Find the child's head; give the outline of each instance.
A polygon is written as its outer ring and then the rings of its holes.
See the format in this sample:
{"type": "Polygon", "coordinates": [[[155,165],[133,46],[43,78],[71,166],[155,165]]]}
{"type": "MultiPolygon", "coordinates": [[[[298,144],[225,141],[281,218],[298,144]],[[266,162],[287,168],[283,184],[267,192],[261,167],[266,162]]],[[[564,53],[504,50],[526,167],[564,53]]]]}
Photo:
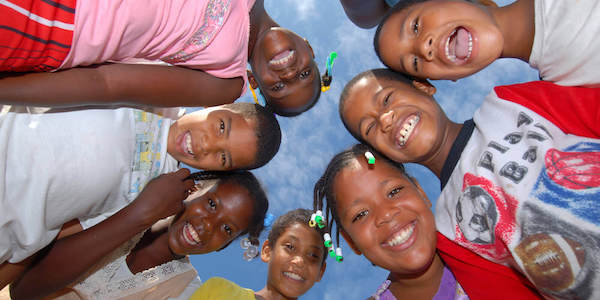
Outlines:
{"type": "Polygon", "coordinates": [[[340,97],[339,110],[342,121],[349,132],[360,141],[370,145],[391,159],[398,162],[413,162],[425,164],[438,154],[439,150],[447,139],[446,134],[450,121],[432,96],[435,92],[435,88],[425,81],[412,80],[402,74],[386,69],[376,69],[361,73],[352,79],[345,87],[340,97]]]}
{"type": "Polygon", "coordinates": [[[219,170],[252,169],[260,167],[270,161],[277,152],[281,141],[281,131],[275,116],[262,106],[249,103],[235,103],[206,108],[183,116],[171,125],[169,132],[167,152],[179,161],[195,168],[207,170],[219,170]]]}
{"type": "Polygon", "coordinates": [[[378,27],[374,39],[375,51],[382,62],[390,68],[419,78],[456,80],[477,72],[485,67],[501,56],[504,44],[504,37],[492,13],[484,5],[494,5],[493,1],[476,1],[486,4],[482,5],[462,0],[404,0],[395,5],[386,15],[378,27]]]}
{"type": "Polygon", "coordinates": [[[315,206],[320,210],[323,206],[323,198],[327,199],[327,214],[332,216],[338,230],[356,253],[361,253],[374,264],[398,274],[418,274],[426,270],[434,258],[437,239],[435,224],[430,202],[418,183],[406,173],[402,164],[396,163],[380,155],[364,144],[359,144],[338,154],[331,160],[324,174],[315,186],[315,206]],[[364,154],[368,151],[375,156],[375,163],[371,165],[364,154]]]}
{"type": "Polygon", "coordinates": [[[272,27],[260,35],[257,40],[250,61],[252,72],[248,74],[250,83],[253,88],[259,88],[266,101],[266,106],[276,113],[282,116],[295,116],[311,108],[318,101],[321,91],[321,84],[319,70],[314,60],[314,53],[308,41],[290,30],[279,27],[272,27]]]}
{"type": "Polygon", "coordinates": [[[296,298],[307,292],[322,277],[326,267],[326,251],[323,238],[324,230],[308,225],[313,211],[303,209],[295,209],[279,217],[274,223],[266,241],[262,246],[261,259],[269,264],[268,271],[267,285],[287,298],[296,298]]]}
{"type": "Polygon", "coordinates": [[[193,193],[185,200],[185,210],[176,216],[169,227],[169,248],[175,253],[180,255],[193,254],[202,254],[220,250],[228,245],[238,236],[248,233],[250,240],[257,240],[264,227],[263,223],[268,207],[268,201],[266,195],[259,182],[250,171],[236,171],[232,172],[205,172],[197,173],[200,180],[207,179],[217,179],[216,183],[193,193]]]}

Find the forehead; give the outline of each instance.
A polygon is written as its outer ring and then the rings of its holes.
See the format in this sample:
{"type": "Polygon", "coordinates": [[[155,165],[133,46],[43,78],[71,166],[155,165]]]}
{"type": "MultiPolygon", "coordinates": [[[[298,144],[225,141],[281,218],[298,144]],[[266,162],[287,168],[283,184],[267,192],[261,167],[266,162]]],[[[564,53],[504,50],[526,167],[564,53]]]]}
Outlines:
{"type": "Polygon", "coordinates": [[[230,111],[231,129],[229,139],[230,143],[228,145],[232,161],[232,169],[240,169],[252,165],[255,161],[258,149],[258,140],[256,132],[257,130],[257,120],[254,118],[246,119],[241,114],[230,111]]]}
{"type": "Polygon", "coordinates": [[[219,200],[222,208],[222,216],[232,221],[236,225],[237,229],[243,231],[248,227],[253,211],[253,207],[254,201],[247,190],[243,186],[229,182],[218,184],[212,189],[219,200]]]}
{"type": "Polygon", "coordinates": [[[277,243],[282,243],[289,239],[296,240],[300,243],[307,246],[316,247],[320,248],[321,242],[321,238],[318,232],[314,229],[309,227],[308,224],[303,224],[296,222],[287,227],[281,235],[277,241],[277,243]]]}

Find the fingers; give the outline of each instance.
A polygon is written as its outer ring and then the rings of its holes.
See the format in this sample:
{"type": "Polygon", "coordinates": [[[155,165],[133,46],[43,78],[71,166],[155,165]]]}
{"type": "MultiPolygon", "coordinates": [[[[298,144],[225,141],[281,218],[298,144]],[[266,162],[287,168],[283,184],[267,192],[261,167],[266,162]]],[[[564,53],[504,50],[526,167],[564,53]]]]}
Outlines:
{"type": "Polygon", "coordinates": [[[182,181],[190,175],[190,170],[186,168],[182,168],[173,173],[177,176],[176,177],[181,179],[182,181]]]}

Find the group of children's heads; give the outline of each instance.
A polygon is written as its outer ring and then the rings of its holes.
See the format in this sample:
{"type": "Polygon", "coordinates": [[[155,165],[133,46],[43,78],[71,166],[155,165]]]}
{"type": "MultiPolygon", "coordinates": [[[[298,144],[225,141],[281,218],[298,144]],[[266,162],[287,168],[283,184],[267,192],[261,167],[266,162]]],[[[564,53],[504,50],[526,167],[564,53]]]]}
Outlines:
{"type": "Polygon", "coordinates": [[[421,274],[429,267],[435,254],[436,238],[435,224],[430,202],[419,184],[407,174],[402,164],[390,160],[367,145],[358,144],[332,158],[323,175],[315,186],[315,210],[325,209],[326,215],[331,217],[329,229],[336,225],[336,236],[342,235],[351,248],[358,254],[362,254],[374,264],[397,274],[409,276],[421,274]]]}

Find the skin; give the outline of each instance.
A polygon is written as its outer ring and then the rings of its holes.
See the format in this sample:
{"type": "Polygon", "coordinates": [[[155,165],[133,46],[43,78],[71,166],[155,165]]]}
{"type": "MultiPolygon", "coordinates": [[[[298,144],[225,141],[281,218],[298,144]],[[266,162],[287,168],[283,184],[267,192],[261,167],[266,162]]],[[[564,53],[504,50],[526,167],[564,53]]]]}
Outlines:
{"type": "Polygon", "coordinates": [[[273,246],[268,240],[264,242],[261,253],[261,259],[268,264],[268,273],[266,286],[255,294],[265,300],[287,299],[296,299],[308,291],[316,282],[320,281],[326,268],[326,264],[323,260],[323,246],[322,241],[317,232],[306,224],[294,223],[288,227],[273,246]],[[295,273],[303,279],[298,280],[286,276],[287,272],[295,273]]]}
{"type": "Polygon", "coordinates": [[[443,265],[436,251],[437,240],[434,217],[431,208],[431,203],[420,186],[412,181],[400,171],[379,158],[374,166],[370,167],[365,159],[361,158],[355,160],[347,167],[339,172],[335,179],[333,188],[336,196],[336,206],[343,230],[343,236],[349,244],[357,253],[361,253],[374,264],[391,271],[390,279],[392,280],[391,290],[397,296],[419,299],[430,299],[437,292],[443,271],[443,265]],[[394,240],[396,244],[389,244],[394,240]]]}
{"type": "Polygon", "coordinates": [[[520,0],[510,5],[502,7],[480,5],[460,0],[432,0],[413,5],[391,16],[380,30],[379,47],[382,61],[393,69],[420,78],[457,80],[477,72],[500,57],[514,57],[528,62],[534,37],[534,17],[533,0],[520,0]],[[453,47],[450,38],[458,28],[465,29],[471,35],[472,49],[468,57],[453,59],[446,54],[446,45],[448,41],[451,57],[453,47]]]}
{"type": "Polygon", "coordinates": [[[307,40],[287,29],[280,27],[265,11],[263,1],[259,0],[255,3],[250,14],[251,22],[249,56],[249,62],[252,70],[249,74],[249,82],[253,88],[260,88],[267,102],[271,105],[290,113],[302,111],[312,103],[320,88],[320,79],[317,75],[318,68],[314,60],[314,53],[307,40]],[[280,58],[289,54],[293,49],[293,53],[288,61],[284,63],[275,63],[274,59],[280,58]]]}
{"type": "Polygon", "coordinates": [[[255,120],[246,119],[242,115],[228,109],[215,107],[203,109],[182,117],[172,124],[168,133],[167,152],[179,161],[195,168],[211,170],[225,170],[242,169],[253,164],[258,148],[255,130],[257,125],[255,120]],[[191,138],[191,149],[193,154],[188,153],[186,139],[188,133],[191,138]]]}
{"type": "Polygon", "coordinates": [[[449,120],[439,105],[432,96],[435,92],[435,88],[424,82],[413,82],[413,86],[396,80],[378,79],[373,76],[367,76],[356,83],[349,91],[342,114],[342,119],[351,132],[359,136],[367,143],[391,159],[400,163],[412,162],[421,164],[429,168],[439,177],[451,147],[462,126],[449,120]],[[416,114],[420,119],[403,145],[399,141],[399,133],[406,121],[416,114]]]}

